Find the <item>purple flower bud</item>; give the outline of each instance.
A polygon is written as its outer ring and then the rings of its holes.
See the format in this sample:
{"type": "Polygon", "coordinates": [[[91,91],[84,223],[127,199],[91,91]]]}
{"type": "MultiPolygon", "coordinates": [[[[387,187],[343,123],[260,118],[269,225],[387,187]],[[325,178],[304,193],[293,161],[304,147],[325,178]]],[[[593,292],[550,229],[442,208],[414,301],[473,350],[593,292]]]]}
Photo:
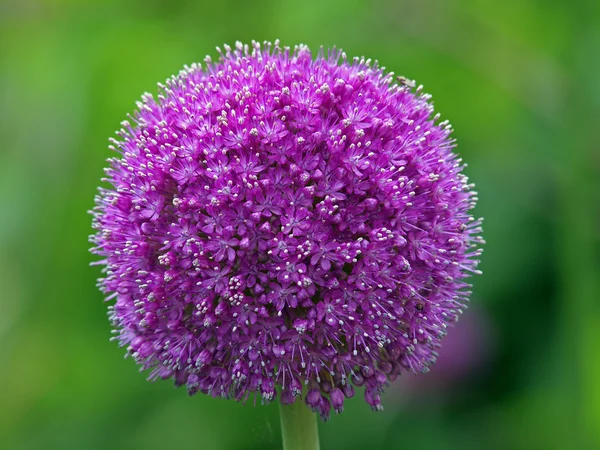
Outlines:
{"type": "Polygon", "coordinates": [[[288,390],[284,390],[280,400],[283,405],[288,405],[293,404],[296,400],[296,398],[292,392],[288,390]]]}
{"type": "Polygon", "coordinates": [[[350,398],[354,397],[355,393],[353,386],[349,384],[346,384],[341,387],[346,398],[350,398]]]}
{"type": "Polygon", "coordinates": [[[263,399],[267,402],[271,401],[276,395],[276,392],[274,383],[273,379],[269,378],[270,379],[263,379],[261,385],[261,391],[263,399]]]}
{"type": "Polygon", "coordinates": [[[111,145],[119,154],[110,160],[106,178],[113,187],[100,189],[93,212],[93,251],[106,266],[100,288],[115,303],[109,314],[120,341],[144,369],[151,369],[150,379],[170,378],[190,391],[242,401],[257,392],[266,403],[279,396],[287,404],[310,386],[304,402],[326,419],[332,407],[340,413],[344,398],[354,396],[354,387],[365,386],[365,400],[375,409],[381,409],[379,393],[403,371],[423,372],[433,363],[447,326],[458,319],[470,293],[466,278],[478,272],[480,222],[470,215],[478,197],[463,171],[447,121],[439,122],[428,96],[401,77],[398,84],[375,63],[334,50],[313,59],[308,47],[280,48],[278,43],[239,45],[232,49],[226,46],[218,61],[191,65],[161,85],[157,97],[145,93],[130,121],[125,121],[111,145]]]}
{"type": "Polygon", "coordinates": [[[318,409],[319,417],[320,417],[322,421],[327,421],[330,417],[331,408],[331,404],[328,398],[324,396],[323,395],[320,399],[320,403],[318,409]]]}
{"type": "Polygon", "coordinates": [[[383,409],[380,398],[379,394],[372,388],[368,386],[365,390],[364,394],[366,402],[369,404],[374,411],[379,411],[383,409]]]}
{"type": "Polygon", "coordinates": [[[333,389],[330,393],[330,397],[332,405],[337,415],[343,411],[344,395],[340,389],[336,388],[337,389],[333,389]]]}
{"type": "Polygon", "coordinates": [[[319,390],[314,388],[309,390],[307,395],[306,396],[306,403],[308,407],[312,410],[316,412],[318,409],[321,403],[321,394],[319,390]]]}
{"type": "Polygon", "coordinates": [[[198,355],[196,361],[196,365],[199,366],[206,365],[210,364],[212,360],[212,356],[210,351],[207,349],[203,349],[198,355]]]}

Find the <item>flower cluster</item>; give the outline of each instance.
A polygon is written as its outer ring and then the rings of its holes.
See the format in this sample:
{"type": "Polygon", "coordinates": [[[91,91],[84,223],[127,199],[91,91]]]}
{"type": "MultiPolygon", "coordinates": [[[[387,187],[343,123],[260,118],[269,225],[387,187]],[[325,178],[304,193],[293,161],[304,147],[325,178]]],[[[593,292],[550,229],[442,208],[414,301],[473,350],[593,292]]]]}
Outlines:
{"type": "Polygon", "coordinates": [[[118,340],[144,369],[152,369],[151,379],[172,377],[178,385],[186,385],[190,395],[199,392],[242,401],[253,395],[266,403],[277,397],[286,405],[301,398],[324,419],[343,409],[344,401],[355,394],[355,387],[364,386],[364,399],[376,410],[381,409],[380,392],[404,370],[425,371],[433,361],[448,324],[458,318],[470,293],[465,278],[476,272],[480,225],[469,213],[477,198],[462,171],[464,166],[452,151],[451,127],[434,115],[430,97],[406,79],[387,74],[377,64],[359,57],[349,61],[344,53],[336,50],[313,58],[307,47],[280,48],[277,43],[225,46],[218,61],[191,65],[162,85],[156,98],[145,93],[131,122],[125,121],[111,147],[119,152],[106,171],[111,188],[99,190],[94,211],[93,253],[103,256],[104,276],[98,283],[108,299],[116,300],[109,310],[118,340]]]}

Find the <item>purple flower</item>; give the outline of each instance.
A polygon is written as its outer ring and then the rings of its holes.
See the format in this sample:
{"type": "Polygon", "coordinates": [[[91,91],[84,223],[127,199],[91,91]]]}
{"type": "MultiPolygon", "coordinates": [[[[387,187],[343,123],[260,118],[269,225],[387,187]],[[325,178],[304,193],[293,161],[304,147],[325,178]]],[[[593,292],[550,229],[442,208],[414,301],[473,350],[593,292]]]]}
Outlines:
{"type": "Polygon", "coordinates": [[[93,253],[103,256],[104,274],[98,285],[108,298],[115,301],[110,314],[120,342],[144,368],[153,369],[150,378],[173,378],[178,385],[186,385],[190,394],[198,392],[243,401],[258,394],[265,403],[278,396],[287,405],[300,397],[324,419],[343,410],[344,399],[354,396],[354,386],[364,386],[364,399],[378,411],[382,389],[403,371],[426,372],[450,323],[457,320],[470,294],[465,279],[476,271],[481,223],[469,214],[477,198],[462,171],[464,166],[454,153],[450,126],[434,115],[429,96],[402,79],[396,84],[393,76],[362,57],[348,61],[343,51],[322,52],[314,59],[305,45],[292,49],[255,43],[225,49],[217,63],[207,57],[205,69],[195,63],[161,85],[157,98],[145,93],[131,122],[125,122],[112,146],[120,155],[111,159],[106,178],[113,188],[100,190],[94,211],[93,253]]]}

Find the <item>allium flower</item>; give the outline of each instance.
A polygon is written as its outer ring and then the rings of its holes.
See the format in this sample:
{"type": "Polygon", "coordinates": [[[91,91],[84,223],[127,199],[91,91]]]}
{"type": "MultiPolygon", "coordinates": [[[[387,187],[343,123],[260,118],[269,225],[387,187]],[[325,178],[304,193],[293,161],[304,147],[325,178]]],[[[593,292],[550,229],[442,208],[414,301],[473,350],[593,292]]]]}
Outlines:
{"type": "Polygon", "coordinates": [[[364,398],[376,410],[381,409],[380,392],[403,371],[427,371],[449,323],[458,319],[470,292],[464,279],[476,271],[480,225],[469,213],[477,199],[453,150],[450,126],[434,115],[430,97],[404,78],[396,78],[361,57],[348,60],[343,52],[320,53],[314,61],[308,47],[282,48],[277,44],[226,46],[218,61],[187,67],[161,87],[157,98],[145,93],[131,122],[125,121],[111,147],[119,152],[106,171],[111,188],[100,190],[94,211],[93,252],[104,257],[105,277],[98,283],[108,299],[117,301],[109,312],[120,342],[144,369],[153,369],[150,378],[172,378],[192,394],[199,392],[242,401],[257,394],[267,403],[278,396],[284,405],[302,399],[325,420],[332,410],[342,412],[345,398],[354,397],[355,387],[364,387],[364,398]]]}

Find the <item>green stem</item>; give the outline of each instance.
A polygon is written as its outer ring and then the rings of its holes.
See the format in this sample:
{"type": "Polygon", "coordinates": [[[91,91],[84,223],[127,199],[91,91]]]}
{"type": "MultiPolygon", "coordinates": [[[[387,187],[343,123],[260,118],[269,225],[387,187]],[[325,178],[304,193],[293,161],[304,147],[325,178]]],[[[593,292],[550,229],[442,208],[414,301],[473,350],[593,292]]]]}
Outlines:
{"type": "Polygon", "coordinates": [[[319,443],[317,422],[316,415],[309,410],[302,400],[299,399],[291,405],[281,405],[280,409],[283,446],[283,450],[319,450],[319,443]]]}

